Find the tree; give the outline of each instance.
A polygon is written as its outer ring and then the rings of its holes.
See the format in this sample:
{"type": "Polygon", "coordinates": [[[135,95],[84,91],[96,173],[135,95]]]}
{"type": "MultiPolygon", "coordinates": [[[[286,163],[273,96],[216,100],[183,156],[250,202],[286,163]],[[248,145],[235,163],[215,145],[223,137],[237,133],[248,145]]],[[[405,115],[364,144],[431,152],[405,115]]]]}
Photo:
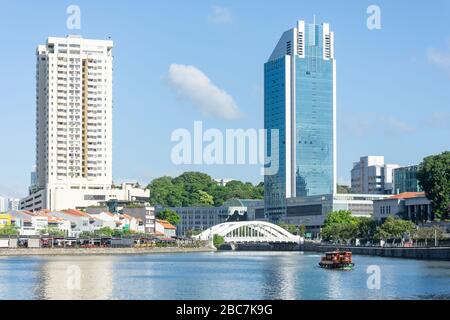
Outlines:
{"type": "Polygon", "coordinates": [[[377,224],[375,220],[371,218],[365,217],[361,217],[357,218],[357,220],[358,224],[357,225],[357,236],[362,239],[372,240],[375,234],[377,226],[377,224]]]}
{"type": "Polygon", "coordinates": [[[340,194],[347,194],[351,193],[351,188],[349,186],[343,185],[339,185],[338,183],[337,188],[337,193],[340,194]]]}
{"type": "Polygon", "coordinates": [[[90,238],[95,236],[94,232],[86,231],[82,231],[79,236],[81,238],[90,238]]]}
{"type": "Polygon", "coordinates": [[[357,225],[352,223],[335,223],[322,228],[322,236],[325,240],[329,240],[342,241],[347,242],[355,238],[356,238],[358,229],[357,225]]]}
{"type": "Polygon", "coordinates": [[[397,217],[389,216],[386,220],[382,225],[378,227],[375,233],[375,239],[379,240],[396,239],[403,238],[405,234],[412,234],[416,227],[411,221],[403,220],[397,217]]]}
{"type": "Polygon", "coordinates": [[[437,219],[448,219],[450,214],[450,151],[446,151],[439,155],[437,155],[426,157],[420,165],[417,173],[417,177],[419,181],[419,184],[425,192],[432,205],[435,215],[437,219]]]}
{"type": "Polygon", "coordinates": [[[54,227],[48,227],[48,228],[40,230],[40,235],[44,235],[54,237],[61,237],[65,236],[65,232],[64,231],[54,227]]]}
{"type": "Polygon", "coordinates": [[[173,183],[171,177],[165,176],[153,180],[147,187],[150,191],[150,202],[154,205],[171,206],[173,207],[182,206],[182,198],[180,190],[176,188],[173,183]]]}
{"type": "Polygon", "coordinates": [[[214,203],[213,197],[208,193],[204,191],[200,190],[198,192],[197,190],[198,196],[198,201],[200,206],[212,206],[214,203]]]}
{"type": "Polygon", "coordinates": [[[324,227],[330,226],[334,224],[351,224],[356,225],[358,222],[357,218],[353,217],[351,211],[345,210],[341,210],[339,211],[335,211],[328,214],[324,222],[324,227]]]}
{"type": "Polygon", "coordinates": [[[180,216],[174,211],[169,209],[165,209],[156,213],[158,214],[156,215],[157,219],[164,220],[165,220],[172,224],[172,225],[176,225],[178,224],[180,220],[180,216]]]}
{"type": "Polygon", "coordinates": [[[440,240],[444,238],[444,233],[442,229],[437,226],[432,226],[434,227],[423,227],[416,229],[413,233],[413,238],[417,240],[425,240],[425,244],[426,243],[430,240],[434,240],[436,236],[436,240],[440,240]]]}
{"type": "Polygon", "coordinates": [[[297,235],[298,231],[298,229],[296,225],[292,224],[281,223],[278,225],[287,231],[292,234],[297,235]]]}
{"type": "Polygon", "coordinates": [[[190,229],[192,230],[187,230],[185,234],[186,234],[186,237],[190,237],[189,238],[196,235],[200,234],[203,231],[197,230],[196,230],[190,229]]]}
{"type": "Polygon", "coordinates": [[[221,245],[225,243],[224,237],[223,237],[219,235],[215,234],[213,237],[213,243],[214,247],[218,249],[221,245]]]}
{"type": "Polygon", "coordinates": [[[0,226],[0,236],[14,236],[19,234],[19,232],[15,226],[11,225],[3,225],[5,226],[0,226]]]}
{"type": "Polygon", "coordinates": [[[357,237],[358,235],[358,219],[352,215],[351,211],[345,210],[341,210],[339,211],[335,211],[328,214],[324,222],[324,226],[322,230],[322,237],[326,240],[344,241],[348,241],[357,237]]]}
{"type": "Polygon", "coordinates": [[[103,236],[110,237],[114,235],[115,230],[109,227],[103,227],[93,233],[97,236],[103,236]]]}
{"type": "Polygon", "coordinates": [[[302,237],[304,237],[306,233],[306,226],[303,224],[299,226],[299,235],[302,237]]]}
{"type": "Polygon", "coordinates": [[[236,209],[231,216],[230,214],[225,222],[235,222],[244,221],[248,221],[248,214],[246,211],[242,216],[236,209]]]}
{"type": "Polygon", "coordinates": [[[150,200],[151,204],[166,207],[197,206],[221,206],[226,201],[232,198],[251,199],[262,199],[264,194],[264,186],[262,182],[255,186],[250,182],[231,181],[224,186],[217,184],[209,175],[198,172],[186,172],[175,178],[166,176],[155,179],[146,187],[150,190],[150,200]]]}

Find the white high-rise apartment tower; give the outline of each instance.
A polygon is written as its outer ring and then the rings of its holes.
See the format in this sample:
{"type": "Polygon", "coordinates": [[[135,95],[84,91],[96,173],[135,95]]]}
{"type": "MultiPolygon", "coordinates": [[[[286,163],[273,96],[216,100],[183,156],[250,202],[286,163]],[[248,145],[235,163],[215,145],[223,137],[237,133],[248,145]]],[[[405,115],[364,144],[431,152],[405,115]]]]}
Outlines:
{"type": "Polygon", "coordinates": [[[78,36],[69,36],[65,38],[48,38],[46,45],[39,45],[37,49],[37,64],[36,77],[37,83],[36,162],[37,186],[42,187],[49,186],[57,188],[87,187],[106,188],[112,184],[112,54],[113,41],[95,40],[84,39],[78,36]]]}
{"type": "Polygon", "coordinates": [[[109,40],[97,40],[85,39],[79,36],[68,36],[64,38],[49,37],[45,45],[38,45],[36,55],[36,87],[36,181],[30,192],[30,196],[21,200],[21,208],[31,210],[47,209],[56,210],[72,208],[76,206],[93,205],[98,202],[115,198],[112,185],[112,100],[113,42],[109,40]]]}

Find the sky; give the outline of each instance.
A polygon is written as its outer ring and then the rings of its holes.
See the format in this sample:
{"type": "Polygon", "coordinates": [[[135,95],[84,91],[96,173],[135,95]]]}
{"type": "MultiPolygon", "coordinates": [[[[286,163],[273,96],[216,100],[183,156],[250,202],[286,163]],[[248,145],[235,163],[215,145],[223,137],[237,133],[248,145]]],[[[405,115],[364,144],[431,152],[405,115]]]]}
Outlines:
{"type": "Polygon", "coordinates": [[[366,155],[384,155],[387,163],[417,164],[426,156],[450,150],[450,0],[419,1],[393,0],[315,1],[261,0],[209,1],[200,0],[158,1],[48,1],[1,1],[0,20],[0,120],[1,126],[0,195],[20,197],[26,195],[35,158],[35,49],[38,44],[44,44],[48,36],[65,36],[72,33],[80,34],[85,38],[112,39],[114,43],[113,128],[113,174],[115,182],[136,181],[146,184],[156,177],[167,175],[174,176],[188,170],[202,171],[216,178],[231,178],[256,183],[263,180],[259,165],[175,165],[171,159],[171,151],[175,144],[170,138],[173,131],[182,128],[193,131],[194,121],[203,121],[204,129],[263,128],[263,67],[283,32],[295,26],[297,20],[312,21],[315,14],[317,23],[328,22],[335,33],[335,57],[337,61],[337,154],[338,182],[348,184],[353,162],[366,155]],[[67,30],[67,7],[73,4],[81,8],[81,30],[67,30]],[[381,29],[371,30],[367,29],[367,7],[374,4],[381,9],[381,29]]]}

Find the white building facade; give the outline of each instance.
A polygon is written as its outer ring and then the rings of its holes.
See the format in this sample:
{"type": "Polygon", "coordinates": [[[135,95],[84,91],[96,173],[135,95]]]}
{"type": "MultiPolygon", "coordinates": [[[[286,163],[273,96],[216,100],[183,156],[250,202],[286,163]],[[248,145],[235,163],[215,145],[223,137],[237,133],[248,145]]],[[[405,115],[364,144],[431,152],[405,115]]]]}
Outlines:
{"type": "Polygon", "coordinates": [[[20,206],[20,199],[16,198],[9,198],[8,201],[8,210],[19,210],[20,206]]]}
{"type": "MultiPolygon", "coordinates": [[[[134,196],[127,192],[124,196],[112,186],[112,100],[113,42],[109,40],[98,40],[84,39],[79,36],[69,36],[64,38],[49,37],[45,45],[38,45],[36,55],[36,160],[35,185],[30,188],[30,195],[21,201],[20,208],[33,211],[45,209],[58,210],[94,205],[101,201],[107,201],[111,199],[130,200],[134,196]]],[[[135,196],[145,196],[149,193],[139,189],[135,196]]]]}
{"type": "Polygon", "coordinates": [[[7,205],[8,207],[7,202],[7,198],[0,196],[0,213],[5,212],[8,210],[7,205]]]}
{"type": "Polygon", "coordinates": [[[393,194],[393,182],[394,170],[400,166],[396,164],[385,164],[384,156],[364,156],[366,157],[361,157],[359,161],[354,163],[353,168],[351,171],[351,187],[352,193],[359,194],[393,194]]]}

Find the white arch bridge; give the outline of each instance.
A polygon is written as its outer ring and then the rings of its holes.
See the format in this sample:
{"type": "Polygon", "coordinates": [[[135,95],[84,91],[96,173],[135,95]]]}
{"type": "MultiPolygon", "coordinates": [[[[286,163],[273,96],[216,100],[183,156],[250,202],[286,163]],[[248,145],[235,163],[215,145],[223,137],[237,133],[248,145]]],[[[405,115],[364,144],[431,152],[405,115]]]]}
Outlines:
{"type": "Polygon", "coordinates": [[[299,236],[295,236],[279,226],[268,222],[260,221],[243,221],[239,222],[229,222],[216,225],[204,231],[198,235],[193,237],[199,240],[211,240],[216,235],[223,236],[225,243],[297,243],[301,243],[303,239],[299,236]]]}

